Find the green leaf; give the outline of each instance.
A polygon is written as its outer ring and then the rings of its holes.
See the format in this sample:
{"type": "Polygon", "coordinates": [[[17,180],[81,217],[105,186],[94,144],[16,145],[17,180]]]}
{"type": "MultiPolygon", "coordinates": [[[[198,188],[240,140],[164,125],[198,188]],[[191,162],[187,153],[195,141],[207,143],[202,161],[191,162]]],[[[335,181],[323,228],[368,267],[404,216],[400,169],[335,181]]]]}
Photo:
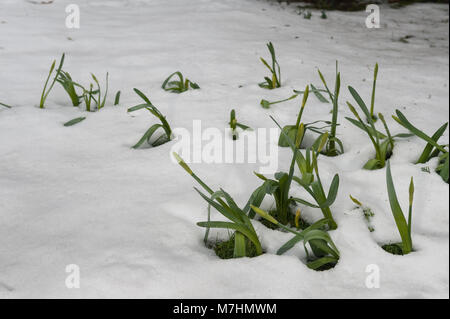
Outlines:
{"type": "Polygon", "coordinates": [[[418,137],[424,140],[441,151],[442,152],[446,152],[445,149],[430,137],[420,130],[411,124],[403,114],[400,110],[396,110],[397,118],[394,117],[395,120],[418,137]]]}
{"type": "MultiPolygon", "coordinates": [[[[422,153],[417,162],[418,163],[425,163],[430,160],[430,154],[432,153],[433,149],[433,145],[429,143],[428,143],[422,153]]],[[[433,135],[431,139],[437,143],[438,141],[442,136],[446,130],[448,126],[448,123],[446,123],[440,127],[433,135]]]]}
{"type": "Polygon", "coordinates": [[[412,244],[410,235],[408,231],[408,225],[398,200],[396,193],[395,188],[392,177],[390,164],[389,160],[387,164],[386,174],[386,178],[389,201],[391,208],[392,213],[394,217],[398,230],[402,239],[403,246],[403,250],[404,254],[409,254],[412,250],[412,244]]]}
{"type": "Polygon", "coordinates": [[[312,92],[313,92],[320,102],[325,103],[329,103],[329,102],[321,93],[313,84],[310,84],[311,88],[312,92]]]}
{"type": "Polygon", "coordinates": [[[337,263],[338,261],[338,259],[334,257],[330,256],[326,256],[326,257],[321,258],[307,263],[307,267],[311,269],[315,270],[327,264],[332,263],[337,263]]]}
{"type": "Polygon", "coordinates": [[[11,106],[5,104],[0,102],[0,105],[6,107],[7,108],[11,108],[11,106]]]}
{"type": "Polygon", "coordinates": [[[197,223],[198,226],[203,227],[215,228],[226,229],[232,229],[237,231],[241,233],[247,237],[250,241],[252,241],[256,248],[257,254],[257,255],[261,255],[262,254],[262,250],[261,245],[258,238],[257,238],[256,234],[252,233],[246,226],[234,223],[218,221],[212,221],[210,222],[201,222],[197,223]]]}
{"type": "Polygon", "coordinates": [[[87,118],[85,117],[80,117],[73,119],[65,123],[64,124],[65,127],[73,126],[74,125],[81,122],[87,118]]]}
{"type": "Polygon", "coordinates": [[[115,96],[115,100],[114,105],[118,105],[120,103],[120,99],[121,91],[118,91],[115,96]]]}

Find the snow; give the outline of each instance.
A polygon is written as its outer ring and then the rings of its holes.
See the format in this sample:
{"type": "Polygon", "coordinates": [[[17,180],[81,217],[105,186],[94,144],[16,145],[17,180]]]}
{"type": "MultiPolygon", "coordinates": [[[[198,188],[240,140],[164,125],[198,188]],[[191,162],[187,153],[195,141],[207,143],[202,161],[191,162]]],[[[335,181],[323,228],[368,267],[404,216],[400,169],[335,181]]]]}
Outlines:
{"type": "MultiPolygon", "coordinates": [[[[370,95],[373,64],[380,63],[376,108],[384,114],[393,133],[404,132],[389,116],[399,107],[414,124],[430,134],[449,118],[449,86],[448,5],[419,4],[398,10],[381,7],[381,29],[365,28],[366,13],[329,12],[327,20],[321,20],[315,11],[311,20],[304,19],[290,6],[254,0],[140,0],[76,1],[81,11],[81,29],[65,28],[65,6],[73,1],[56,1],[52,4],[39,5],[17,0],[2,0],[0,6],[0,101],[15,106],[11,109],[0,108],[0,298],[35,297],[215,298],[449,298],[449,187],[434,171],[436,161],[421,166],[412,164],[425,144],[419,139],[411,138],[398,141],[391,164],[399,199],[406,210],[409,179],[413,175],[416,185],[413,232],[415,251],[407,256],[393,256],[381,249],[380,244],[400,241],[388,203],[384,170],[366,171],[360,168],[374,153],[367,137],[343,118],[351,115],[343,103],[351,98],[345,87],[352,85],[366,98],[370,95]],[[270,230],[255,220],[255,226],[267,254],[253,259],[221,260],[202,244],[203,230],[194,223],[206,220],[206,204],[192,189],[195,183],[169,156],[172,142],[153,149],[134,150],[130,148],[155,120],[147,113],[127,114],[126,109],[140,101],[131,88],[141,88],[167,117],[173,127],[192,129],[193,120],[201,119],[203,127],[225,128],[231,108],[236,108],[238,119],[252,127],[273,128],[270,114],[283,124],[293,124],[299,105],[298,99],[264,110],[258,105],[262,97],[272,101],[289,97],[294,89],[302,89],[309,83],[319,84],[317,66],[332,83],[335,60],[339,60],[343,83],[338,134],[346,148],[346,153],[338,158],[320,157],[322,179],[328,186],[337,171],[341,180],[338,200],[331,209],[340,227],[330,233],[341,253],[340,262],[333,270],[315,273],[304,265],[305,254],[300,244],[281,257],[274,253],[291,235],[270,230]],[[40,93],[51,61],[66,51],[65,69],[83,83],[88,83],[91,71],[103,82],[107,70],[110,75],[109,105],[97,113],[89,113],[86,120],[72,127],[62,127],[64,122],[87,113],[71,106],[68,98],[59,85],[51,92],[45,110],[38,109],[40,93]],[[268,55],[265,44],[274,41],[282,71],[283,87],[270,92],[256,86],[267,73],[257,58],[268,55]],[[172,95],[160,89],[163,80],[176,69],[201,86],[201,90],[172,95]],[[350,193],[374,211],[374,233],[369,232],[362,214],[348,198],[350,193]],[[66,288],[66,265],[77,264],[81,272],[81,288],[66,288]],[[380,270],[380,289],[366,288],[367,265],[376,264],[380,270]],[[113,93],[122,90],[121,105],[112,107],[113,93]],[[413,35],[407,44],[397,40],[408,35],[413,35]],[[431,174],[421,171],[422,166],[430,166],[431,174]]],[[[242,206],[260,181],[251,173],[259,168],[257,164],[192,164],[193,170],[216,189],[226,188],[242,206]]],[[[304,114],[305,122],[330,118],[330,107],[311,96],[304,114]]],[[[288,149],[280,149],[280,170],[287,170],[291,154],[288,149]]],[[[320,211],[304,208],[305,217],[311,221],[321,218],[320,211]]],[[[227,238],[227,231],[217,231],[211,237],[227,238]]],[[[302,196],[302,190],[294,185],[291,193],[302,196]]],[[[448,130],[441,142],[449,143],[448,130]]]]}

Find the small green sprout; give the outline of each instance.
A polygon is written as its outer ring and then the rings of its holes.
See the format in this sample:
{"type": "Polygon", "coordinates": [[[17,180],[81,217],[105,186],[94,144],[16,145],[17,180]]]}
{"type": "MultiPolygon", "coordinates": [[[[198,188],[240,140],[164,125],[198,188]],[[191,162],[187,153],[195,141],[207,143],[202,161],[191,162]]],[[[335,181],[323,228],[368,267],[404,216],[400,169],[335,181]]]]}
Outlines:
{"type": "MultiPolygon", "coordinates": [[[[338,103],[340,91],[341,82],[341,78],[340,73],[338,69],[338,62],[336,62],[336,70],[335,87],[333,92],[331,92],[323,75],[320,70],[318,70],[319,76],[331,101],[333,105],[332,114],[331,126],[330,131],[328,135],[328,140],[325,148],[323,154],[327,156],[337,156],[344,153],[344,147],[342,141],[337,137],[338,115],[338,103]]],[[[319,92],[316,88],[315,92],[319,92]]]]}
{"type": "Polygon", "coordinates": [[[56,70],[56,74],[49,87],[48,86],[51,77],[56,66],[56,60],[54,60],[52,64],[47,78],[41,95],[39,107],[42,109],[45,107],[45,103],[47,98],[58,78],[63,66],[65,57],[65,54],[63,54],[60,60],[59,66],[56,70]]]}
{"type": "Polygon", "coordinates": [[[371,102],[370,114],[371,118],[375,121],[377,120],[377,118],[374,113],[375,103],[375,96],[377,79],[378,75],[378,72],[379,66],[377,62],[374,69],[374,75],[372,91],[371,102]]]}
{"type": "Polygon", "coordinates": [[[375,230],[375,229],[371,224],[371,220],[375,215],[372,210],[372,209],[366,206],[365,206],[358,200],[351,195],[350,194],[350,199],[357,205],[358,209],[362,209],[362,211],[368,225],[368,228],[370,232],[374,232],[375,230]]]}
{"type": "Polygon", "coordinates": [[[250,127],[245,125],[238,122],[237,121],[236,117],[236,113],[234,109],[230,112],[230,120],[229,124],[232,132],[232,136],[233,140],[237,140],[238,138],[238,134],[237,129],[238,127],[245,131],[246,130],[252,130],[250,127]]]}
{"type": "Polygon", "coordinates": [[[265,82],[259,83],[259,86],[262,88],[269,89],[273,89],[281,87],[281,72],[280,67],[276,59],[276,57],[275,50],[273,45],[270,41],[267,45],[267,47],[271,55],[272,62],[272,66],[269,65],[265,59],[261,57],[260,59],[263,64],[268,68],[271,73],[271,77],[265,77],[265,82]]]}
{"type": "Polygon", "coordinates": [[[173,73],[163,82],[162,87],[165,91],[168,91],[174,93],[182,93],[189,90],[189,88],[196,89],[200,89],[200,86],[186,78],[185,80],[181,72],[178,71],[173,73]],[[171,80],[174,76],[178,76],[178,80],[173,80],[172,82],[171,80]]]}
{"type": "Polygon", "coordinates": [[[132,148],[137,149],[145,142],[154,147],[161,145],[170,141],[172,137],[172,131],[170,126],[165,117],[150,101],[145,94],[138,89],[134,88],[135,93],[144,100],[145,103],[134,106],[128,109],[129,113],[142,109],[146,109],[157,118],[161,121],[161,124],[156,124],[152,125],[142,137],[132,148]],[[161,135],[152,142],[151,139],[155,132],[162,127],[164,134],[161,135]]]}

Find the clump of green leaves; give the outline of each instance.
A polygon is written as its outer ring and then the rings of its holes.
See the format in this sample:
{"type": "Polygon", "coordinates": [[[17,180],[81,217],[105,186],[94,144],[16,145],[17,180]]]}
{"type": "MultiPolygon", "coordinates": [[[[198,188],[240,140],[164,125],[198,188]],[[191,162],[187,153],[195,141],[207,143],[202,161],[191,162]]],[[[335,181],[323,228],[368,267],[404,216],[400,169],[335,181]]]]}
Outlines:
{"type": "Polygon", "coordinates": [[[62,86],[69,96],[72,102],[73,106],[80,106],[82,102],[84,102],[86,111],[89,112],[99,111],[101,109],[105,106],[108,92],[109,82],[109,75],[107,72],[105,83],[105,90],[103,95],[102,93],[102,89],[100,84],[96,76],[91,73],[91,77],[94,82],[89,84],[89,88],[87,89],[82,85],[72,80],[72,78],[68,72],[62,71],[61,72],[57,80],[62,86]],[[81,89],[82,93],[81,95],[78,95],[76,88],[81,89]]]}
{"type": "Polygon", "coordinates": [[[168,91],[174,93],[182,93],[189,90],[189,88],[196,89],[200,89],[200,86],[196,83],[193,82],[186,78],[186,80],[184,77],[181,72],[178,71],[173,73],[163,82],[162,87],[165,91],[168,91]],[[173,80],[171,79],[176,76],[177,76],[179,80],[173,80]]]}
{"type": "MultiPolygon", "coordinates": [[[[309,95],[307,86],[304,96],[300,112],[297,120],[295,137],[293,139],[286,130],[282,129],[281,133],[293,152],[293,156],[290,168],[289,173],[279,173],[275,174],[275,180],[268,180],[263,176],[257,175],[268,184],[266,190],[275,197],[277,209],[277,219],[282,223],[286,225],[289,220],[289,205],[296,202],[311,207],[320,209],[325,217],[329,222],[329,229],[336,229],[337,225],[333,218],[330,207],[334,202],[337,196],[339,184],[339,175],[336,174],[332,182],[327,196],[320,178],[317,158],[329,140],[327,132],[320,136],[313,145],[313,149],[309,148],[306,151],[305,156],[298,150],[303,140],[305,132],[305,124],[300,121],[302,113],[309,95]],[[299,198],[289,197],[289,190],[293,179],[313,197],[317,204],[313,204],[299,198]],[[296,164],[301,174],[301,178],[294,176],[294,170],[296,164]]],[[[281,130],[281,126],[272,118],[272,119],[281,130]]]]}
{"type": "Polygon", "coordinates": [[[151,102],[144,93],[139,90],[134,88],[136,94],[143,99],[144,103],[134,106],[128,109],[128,112],[133,112],[141,109],[145,109],[147,110],[158,119],[160,120],[161,124],[156,124],[152,125],[142,137],[132,148],[137,149],[145,142],[154,147],[164,144],[171,140],[172,136],[172,131],[170,126],[166,118],[151,102]],[[153,140],[152,139],[153,135],[160,129],[163,129],[163,134],[153,140]]]}
{"type": "MultiPolygon", "coordinates": [[[[307,100],[309,96],[309,86],[307,86],[304,91],[300,92],[303,94],[303,98],[299,113],[297,117],[296,124],[294,125],[287,125],[283,127],[278,142],[278,146],[283,147],[289,147],[290,145],[287,139],[288,136],[291,140],[295,140],[300,124],[302,124],[304,129],[304,135],[308,130],[316,133],[320,135],[315,144],[317,144],[319,140],[323,137],[324,133],[322,130],[331,126],[331,122],[323,121],[316,121],[309,123],[302,123],[302,118],[307,100]],[[321,127],[314,126],[319,123],[321,123],[324,125],[321,127]]],[[[301,148],[301,142],[299,146],[301,148]]],[[[303,141],[303,135],[302,138],[303,141]]]]}
{"type": "MultiPolygon", "coordinates": [[[[330,90],[324,77],[320,70],[318,70],[319,76],[332,103],[333,104],[331,126],[327,142],[323,151],[323,154],[327,156],[337,156],[344,153],[344,148],[343,144],[339,138],[337,138],[338,114],[338,103],[340,91],[341,82],[341,78],[340,73],[338,69],[338,64],[336,61],[336,69],[335,86],[333,92],[330,90]]],[[[320,100],[319,95],[320,91],[315,88],[315,94],[320,100]]]]}
{"type": "MultiPolygon", "coordinates": [[[[297,120],[297,125],[292,129],[295,130],[294,137],[295,142],[292,141],[282,128],[282,133],[287,141],[292,144],[293,156],[290,166],[289,173],[281,172],[277,172],[274,177],[276,179],[270,179],[260,174],[255,173],[255,175],[264,181],[263,185],[260,188],[264,189],[267,194],[274,196],[276,208],[274,214],[277,219],[284,225],[286,225],[290,222],[291,218],[290,206],[294,201],[289,195],[291,185],[294,174],[295,164],[298,151],[305,132],[304,124],[297,120]]],[[[308,94],[304,94],[301,109],[299,116],[300,119],[308,98],[308,94]]],[[[273,121],[281,128],[274,118],[273,121]]]]}
{"type": "Polygon", "coordinates": [[[324,270],[332,268],[336,265],[340,257],[340,253],[335,244],[328,233],[321,229],[328,223],[327,219],[322,219],[300,232],[293,230],[279,222],[275,218],[265,211],[255,206],[251,206],[254,211],[269,222],[278,226],[286,231],[294,234],[295,236],[281,247],[276,254],[281,255],[292,248],[298,243],[303,242],[304,248],[307,254],[307,267],[314,270],[324,270]],[[311,249],[312,255],[309,251],[307,247],[308,243],[311,249]]]}
{"type": "Polygon", "coordinates": [[[370,207],[368,207],[364,205],[358,200],[351,195],[350,194],[350,198],[357,206],[357,208],[362,210],[363,214],[364,217],[368,225],[368,228],[370,232],[374,232],[376,230],[375,229],[372,224],[372,219],[375,215],[370,207]]]}
{"type": "Polygon", "coordinates": [[[398,250],[404,255],[408,254],[412,251],[413,247],[412,238],[412,213],[414,194],[414,185],[413,178],[411,178],[409,190],[409,197],[408,222],[406,219],[398,200],[393,181],[390,164],[389,162],[387,163],[386,176],[387,188],[391,210],[393,215],[399,232],[402,240],[402,242],[383,246],[384,249],[389,252],[394,252],[398,250]],[[392,246],[396,246],[398,249],[393,249],[392,246]]]}
{"type": "Polygon", "coordinates": [[[307,149],[306,153],[306,157],[299,157],[297,163],[302,174],[300,178],[295,176],[293,179],[309,193],[316,203],[314,204],[299,198],[293,198],[294,201],[312,208],[316,208],[321,210],[324,216],[329,222],[329,229],[337,229],[337,224],[334,220],[332,215],[331,208],[337,197],[340,179],[338,174],[335,174],[329,188],[328,194],[326,194],[324,187],[320,178],[317,158],[320,152],[320,148],[316,151],[307,149]],[[310,172],[314,169],[314,175],[310,172]]]}
{"type": "Polygon", "coordinates": [[[62,70],[61,71],[57,79],[57,82],[60,83],[69,96],[72,102],[73,106],[79,106],[81,102],[80,101],[81,98],[76,91],[76,85],[73,81],[72,78],[69,73],[62,70]]]}
{"type": "Polygon", "coordinates": [[[229,124],[231,129],[232,135],[233,140],[237,140],[239,135],[238,134],[237,129],[238,127],[245,131],[246,130],[252,130],[250,127],[238,122],[236,118],[236,113],[234,109],[230,112],[230,120],[229,124]]]}
{"type": "Polygon", "coordinates": [[[272,62],[270,66],[265,59],[261,57],[260,59],[263,64],[268,68],[271,73],[271,77],[265,77],[265,81],[258,84],[262,88],[269,89],[273,89],[281,87],[281,70],[276,58],[275,50],[273,45],[270,41],[267,45],[267,47],[270,53],[272,62]]]}
{"type": "Polygon", "coordinates": [[[55,70],[56,64],[56,60],[54,60],[50,68],[49,74],[48,75],[41,95],[39,107],[42,109],[45,107],[45,103],[47,98],[58,78],[62,70],[63,64],[64,64],[65,54],[63,54],[60,60],[59,65],[57,69],[54,77],[49,86],[49,82],[51,77],[55,70]]]}
{"type": "Polygon", "coordinates": [[[449,159],[448,150],[445,148],[449,145],[440,145],[438,142],[439,140],[445,132],[448,126],[448,122],[442,125],[431,137],[426,134],[422,131],[417,128],[412,124],[410,122],[400,110],[396,110],[396,116],[392,116],[398,123],[415,135],[420,138],[427,142],[427,144],[425,147],[416,163],[421,164],[425,163],[435,157],[439,157],[439,165],[436,171],[442,178],[442,179],[448,183],[449,179],[449,159]]]}
{"type": "Polygon", "coordinates": [[[267,109],[270,108],[271,105],[282,103],[287,101],[295,99],[298,95],[299,94],[295,94],[290,97],[289,98],[277,101],[271,102],[264,99],[261,100],[260,104],[263,108],[267,109]]]}
{"type": "Polygon", "coordinates": [[[400,137],[408,137],[412,135],[408,134],[399,134],[392,136],[385,120],[383,114],[379,113],[378,116],[382,122],[387,135],[385,135],[377,130],[375,126],[375,120],[371,115],[365,103],[355,89],[350,86],[349,91],[366,117],[368,124],[364,122],[354,106],[349,102],[346,103],[357,120],[347,117],[345,118],[359,128],[366,132],[370,139],[374,147],[376,155],[375,159],[370,159],[364,166],[365,169],[372,170],[384,168],[387,161],[391,157],[394,147],[394,139],[400,137]]]}
{"type": "Polygon", "coordinates": [[[195,189],[208,204],[208,221],[196,223],[198,226],[206,228],[205,239],[206,244],[210,228],[228,229],[234,232],[234,244],[233,259],[247,256],[247,249],[249,240],[253,244],[256,251],[256,257],[263,253],[262,247],[257,234],[248,215],[250,213],[252,204],[259,205],[262,198],[253,194],[246,206],[241,210],[229,194],[222,189],[218,191],[214,191],[196,175],[177,153],[173,153],[174,156],[177,160],[179,164],[209,195],[206,195],[196,188],[195,189]],[[229,220],[228,222],[222,221],[210,221],[210,207],[214,208],[222,215],[229,220]]]}

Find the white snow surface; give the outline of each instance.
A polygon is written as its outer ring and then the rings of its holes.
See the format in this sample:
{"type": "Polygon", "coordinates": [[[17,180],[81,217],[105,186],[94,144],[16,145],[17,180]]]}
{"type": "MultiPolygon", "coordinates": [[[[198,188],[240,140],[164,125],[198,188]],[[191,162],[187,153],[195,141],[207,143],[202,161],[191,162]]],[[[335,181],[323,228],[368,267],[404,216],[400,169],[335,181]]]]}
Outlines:
{"type": "MultiPolygon", "coordinates": [[[[366,135],[343,118],[351,115],[344,102],[351,99],[346,86],[353,85],[367,100],[370,96],[374,62],[380,63],[376,109],[384,113],[393,134],[405,131],[389,117],[399,107],[415,125],[430,134],[449,118],[449,62],[448,5],[419,4],[400,9],[381,8],[382,27],[378,30],[365,28],[366,13],[329,12],[325,21],[314,11],[310,21],[296,14],[293,6],[254,0],[119,0],[97,1],[77,0],[81,11],[81,29],[67,29],[65,7],[74,1],[55,0],[53,4],[41,5],[19,0],[1,0],[0,5],[0,101],[15,106],[11,109],[0,108],[0,298],[97,298],[445,298],[449,298],[449,186],[434,172],[437,162],[413,165],[425,143],[414,137],[398,141],[391,163],[399,200],[406,211],[410,176],[414,177],[416,188],[413,222],[414,252],[406,256],[394,256],[385,252],[379,245],[400,240],[388,202],[384,170],[366,171],[361,167],[374,153],[366,135]],[[169,158],[171,143],[152,149],[134,150],[130,148],[156,120],[147,113],[127,114],[127,108],[140,102],[131,88],[141,88],[167,117],[173,127],[192,128],[193,120],[201,120],[204,127],[226,128],[230,110],[235,107],[239,121],[254,127],[274,127],[270,114],[283,124],[293,124],[299,108],[299,99],[263,109],[258,105],[261,99],[275,100],[285,98],[310,83],[320,84],[317,68],[333,83],[335,60],[339,60],[342,80],[338,133],[346,148],[345,154],[335,158],[320,157],[321,176],[327,187],[335,173],[340,173],[341,183],[338,199],[331,209],[340,227],[330,233],[341,253],[341,260],[333,270],[316,272],[307,268],[302,244],[282,256],[276,256],[276,250],[292,235],[267,229],[259,221],[254,222],[266,253],[258,258],[222,261],[202,243],[204,231],[195,224],[206,219],[206,204],[193,189],[196,182],[169,158]],[[49,64],[66,51],[65,69],[77,80],[88,84],[90,71],[103,80],[107,70],[110,75],[110,93],[107,106],[98,113],[88,113],[73,107],[63,89],[56,84],[43,111],[37,107],[49,64]],[[259,88],[257,84],[267,73],[258,58],[269,56],[265,44],[274,41],[282,71],[283,88],[270,91],[259,88]],[[177,69],[199,84],[202,89],[177,95],[163,91],[160,87],[164,79],[177,69]],[[349,199],[351,193],[374,211],[375,233],[369,232],[362,214],[349,199]],[[66,289],[66,265],[78,264],[81,271],[81,288],[66,289]],[[376,264],[380,270],[380,288],[366,288],[367,265],[376,264]],[[72,127],[62,126],[67,120],[87,115],[86,121],[72,127]],[[114,94],[119,88],[122,92],[121,105],[112,107],[114,94]],[[407,44],[397,40],[411,34],[407,44]],[[424,166],[430,166],[431,174],[421,171],[424,166]]],[[[260,182],[253,174],[257,164],[194,164],[193,170],[216,189],[225,188],[242,206],[260,182]]],[[[310,96],[303,120],[330,119],[330,106],[310,96]]],[[[287,171],[292,152],[281,148],[279,170],[287,171]]],[[[321,211],[304,207],[304,215],[310,222],[321,218],[321,211]]],[[[214,231],[210,237],[227,238],[227,231],[214,231]]],[[[294,184],[292,194],[306,195],[294,184]]],[[[448,130],[440,142],[448,144],[448,130]]],[[[263,205],[268,208],[273,204],[269,198],[263,205]]],[[[215,211],[213,220],[221,218],[215,211]]]]}

